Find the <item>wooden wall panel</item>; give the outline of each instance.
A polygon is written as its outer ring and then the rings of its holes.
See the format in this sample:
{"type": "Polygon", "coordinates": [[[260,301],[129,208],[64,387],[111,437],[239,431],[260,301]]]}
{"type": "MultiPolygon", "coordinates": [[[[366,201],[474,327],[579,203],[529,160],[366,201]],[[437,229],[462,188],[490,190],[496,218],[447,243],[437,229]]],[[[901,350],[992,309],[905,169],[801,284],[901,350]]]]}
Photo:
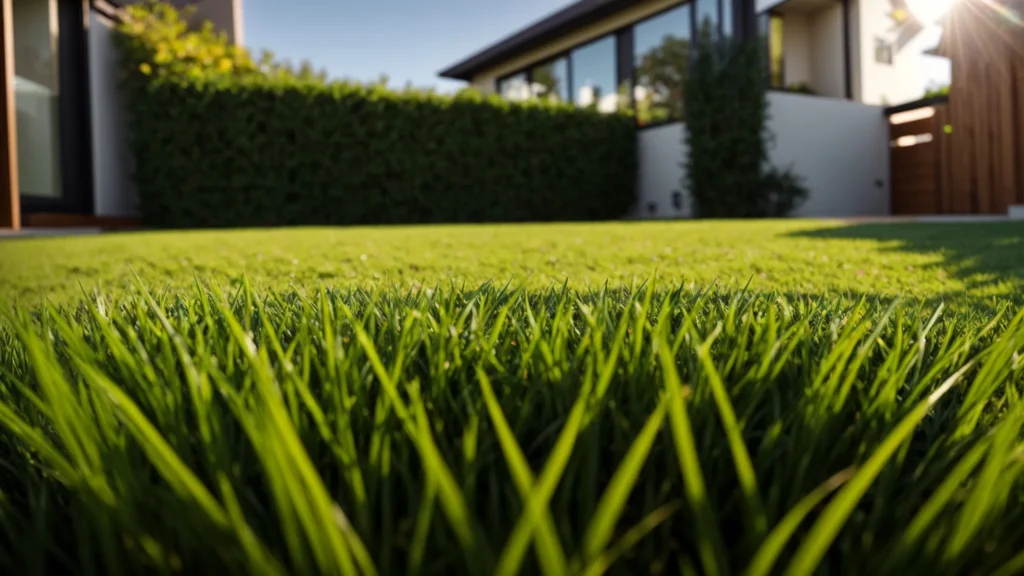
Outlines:
{"type": "Polygon", "coordinates": [[[0,228],[20,229],[20,202],[18,188],[14,90],[13,86],[14,70],[12,11],[12,0],[0,0],[0,228]]]}
{"type": "Polygon", "coordinates": [[[936,116],[937,135],[941,140],[935,148],[937,171],[935,195],[943,212],[959,213],[1005,214],[1010,205],[1024,202],[1024,28],[1001,15],[982,0],[963,0],[954,6],[944,26],[943,50],[952,63],[952,84],[948,106],[940,109],[936,116]],[[943,126],[952,125],[952,133],[943,138],[943,126]]]}

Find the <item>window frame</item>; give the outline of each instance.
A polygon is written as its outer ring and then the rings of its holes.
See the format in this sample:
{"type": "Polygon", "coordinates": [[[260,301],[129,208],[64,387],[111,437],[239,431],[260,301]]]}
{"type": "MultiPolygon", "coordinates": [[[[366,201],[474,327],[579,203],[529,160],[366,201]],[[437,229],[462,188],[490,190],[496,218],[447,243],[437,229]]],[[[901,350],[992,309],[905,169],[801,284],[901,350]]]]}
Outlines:
{"type": "MultiPolygon", "coordinates": [[[[92,134],[89,81],[88,40],[91,3],[78,0],[50,0],[56,11],[57,30],[56,57],[58,92],[58,144],[59,156],[56,168],[60,170],[60,196],[53,197],[22,195],[20,190],[11,191],[19,196],[21,222],[34,213],[93,214],[95,208],[92,157],[92,134]]],[[[10,101],[14,104],[13,89],[10,101]]]]}
{"type": "MultiPolygon", "coordinates": [[[[615,40],[615,58],[614,63],[617,89],[624,83],[628,83],[628,105],[631,110],[635,109],[635,47],[634,30],[636,26],[686,5],[690,12],[691,42],[697,43],[696,2],[693,0],[681,0],[639,20],[611,30],[604,34],[574,44],[563,50],[532,61],[525,65],[495,78],[494,89],[496,94],[501,95],[499,88],[502,82],[517,75],[524,74],[528,85],[533,85],[532,70],[537,67],[566,57],[570,97],[569,103],[575,105],[575,78],[571,56],[574,51],[610,37],[615,40]]],[[[723,22],[724,4],[736,0],[717,0],[717,10],[718,16],[716,33],[721,38],[724,33],[723,22]]],[[[680,122],[682,120],[669,119],[636,127],[638,131],[680,122]]],[[[735,37],[741,27],[737,26],[740,15],[733,5],[730,37],[735,37]]]]}

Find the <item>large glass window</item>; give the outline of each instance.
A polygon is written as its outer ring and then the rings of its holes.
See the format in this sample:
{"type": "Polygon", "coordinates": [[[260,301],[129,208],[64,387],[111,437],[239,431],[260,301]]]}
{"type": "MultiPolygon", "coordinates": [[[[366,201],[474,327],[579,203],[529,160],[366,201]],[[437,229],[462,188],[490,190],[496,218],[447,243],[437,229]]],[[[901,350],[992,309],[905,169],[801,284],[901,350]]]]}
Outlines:
{"type": "Polygon", "coordinates": [[[690,4],[685,4],[638,24],[634,28],[634,54],[635,80],[634,95],[638,124],[645,125],[672,120],[682,120],[685,82],[692,46],[692,34],[690,4]]]}
{"type": "Polygon", "coordinates": [[[62,197],[60,166],[60,117],[59,113],[60,93],[58,81],[57,0],[14,0],[12,4],[14,60],[14,83],[16,118],[16,138],[18,154],[19,191],[21,195],[54,198],[62,197]]]}
{"type": "Polygon", "coordinates": [[[502,98],[512,101],[522,101],[527,100],[531,97],[531,92],[526,72],[522,72],[499,80],[498,85],[498,91],[502,98]]]}
{"type": "Polygon", "coordinates": [[[613,112],[628,105],[628,92],[625,98],[618,89],[616,43],[615,36],[609,36],[573,50],[570,57],[571,61],[573,84],[573,100],[579,107],[592,107],[604,113],[613,112]]]}
{"type": "MultiPolygon", "coordinates": [[[[702,33],[705,27],[709,27],[711,32],[712,37],[718,37],[719,33],[720,14],[719,13],[719,0],[695,0],[695,8],[697,25],[696,30],[698,34],[702,33]]],[[[727,2],[732,0],[726,0],[727,2]]]]}
{"type": "Polygon", "coordinates": [[[532,95],[539,98],[548,98],[563,101],[569,101],[570,95],[568,68],[568,59],[563,57],[535,67],[530,72],[530,82],[532,95]]]}

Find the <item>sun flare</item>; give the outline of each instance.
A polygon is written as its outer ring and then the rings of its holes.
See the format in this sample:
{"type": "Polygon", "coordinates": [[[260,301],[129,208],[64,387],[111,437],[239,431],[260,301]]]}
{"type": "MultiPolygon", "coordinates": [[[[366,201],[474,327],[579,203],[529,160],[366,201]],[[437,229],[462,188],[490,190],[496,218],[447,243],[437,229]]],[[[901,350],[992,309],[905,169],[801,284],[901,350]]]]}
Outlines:
{"type": "Polygon", "coordinates": [[[905,0],[909,10],[916,18],[926,25],[934,24],[947,13],[958,0],[905,0]]]}

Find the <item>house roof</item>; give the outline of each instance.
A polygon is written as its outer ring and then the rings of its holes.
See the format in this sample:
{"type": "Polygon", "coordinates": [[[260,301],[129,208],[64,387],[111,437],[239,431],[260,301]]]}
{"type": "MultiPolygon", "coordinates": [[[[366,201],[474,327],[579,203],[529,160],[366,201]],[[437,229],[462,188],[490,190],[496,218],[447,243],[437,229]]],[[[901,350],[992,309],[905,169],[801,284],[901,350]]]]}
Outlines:
{"type": "Polygon", "coordinates": [[[578,0],[564,8],[522,29],[440,72],[441,77],[469,81],[478,73],[494,65],[507,60],[580,28],[641,2],[643,0],[578,0]]]}

